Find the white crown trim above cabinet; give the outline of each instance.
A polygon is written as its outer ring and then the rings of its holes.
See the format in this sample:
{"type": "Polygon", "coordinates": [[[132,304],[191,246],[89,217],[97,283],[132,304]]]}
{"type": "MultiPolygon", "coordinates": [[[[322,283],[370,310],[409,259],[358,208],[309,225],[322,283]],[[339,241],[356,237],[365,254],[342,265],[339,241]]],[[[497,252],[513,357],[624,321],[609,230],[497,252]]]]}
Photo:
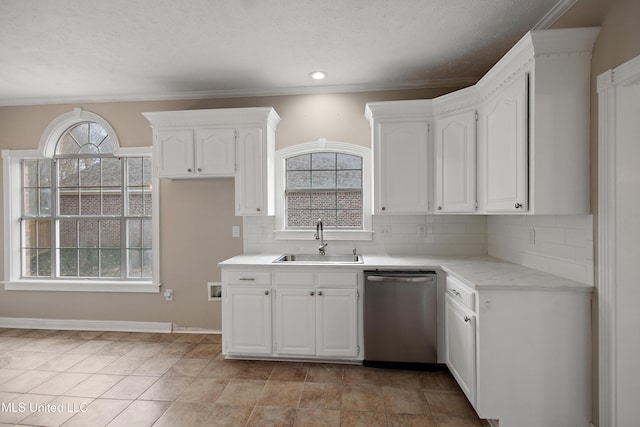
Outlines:
{"type": "Polygon", "coordinates": [[[236,215],[271,215],[274,210],[274,181],[273,160],[275,149],[275,131],[280,118],[273,108],[269,107],[255,108],[217,109],[150,112],[143,113],[153,127],[154,171],[158,178],[185,179],[235,177],[236,215]]]}

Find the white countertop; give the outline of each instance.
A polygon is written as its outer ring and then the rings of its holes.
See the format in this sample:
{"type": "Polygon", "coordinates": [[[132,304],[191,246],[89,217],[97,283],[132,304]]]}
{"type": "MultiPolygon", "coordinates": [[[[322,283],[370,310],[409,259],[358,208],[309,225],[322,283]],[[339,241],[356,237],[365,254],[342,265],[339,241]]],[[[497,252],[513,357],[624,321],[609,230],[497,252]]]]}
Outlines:
{"type": "Polygon", "coordinates": [[[218,263],[221,268],[275,267],[279,269],[302,268],[353,269],[366,270],[379,268],[384,269],[440,269],[463,281],[472,288],[477,290],[498,289],[543,289],[556,290],[593,291],[594,286],[578,282],[488,256],[467,258],[463,257],[436,257],[369,255],[363,254],[363,264],[348,264],[296,263],[295,264],[273,263],[281,254],[243,254],[218,263]]]}

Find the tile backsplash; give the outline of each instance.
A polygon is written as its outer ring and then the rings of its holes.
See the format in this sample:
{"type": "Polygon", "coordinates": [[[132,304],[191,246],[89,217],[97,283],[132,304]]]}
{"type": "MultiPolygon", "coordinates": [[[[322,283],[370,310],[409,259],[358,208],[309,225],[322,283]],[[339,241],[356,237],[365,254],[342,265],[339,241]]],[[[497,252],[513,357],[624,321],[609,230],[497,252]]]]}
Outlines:
{"type": "MultiPolygon", "coordinates": [[[[398,255],[453,256],[487,255],[487,221],[485,216],[463,215],[385,215],[372,217],[374,235],[371,241],[329,241],[328,253],[350,253],[355,246],[359,253],[398,255]]],[[[244,217],[244,252],[249,253],[279,253],[294,252],[313,253],[317,247],[317,243],[313,238],[313,231],[309,231],[309,240],[276,240],[274,233],[275,217],[244,217]]]]}
{"type": "Polygon", "coordinates": [[[507,215],[503,216],[487,216],[487,243],[489,255],[559,276],[589,284],[594,284],[594,260],[593,215],[536,215],[532,216],[518,215],[507,215]]]}

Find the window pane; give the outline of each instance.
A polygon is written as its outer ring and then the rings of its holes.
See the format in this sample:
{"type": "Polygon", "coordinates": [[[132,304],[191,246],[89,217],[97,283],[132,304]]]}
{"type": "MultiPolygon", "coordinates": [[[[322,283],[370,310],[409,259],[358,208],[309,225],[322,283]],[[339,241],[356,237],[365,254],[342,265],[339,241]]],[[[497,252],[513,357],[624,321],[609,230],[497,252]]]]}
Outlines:
{"type": "Polygon", "coordinates": [[[355,169],[362,170],[362,159],[360,156],[337,153],[337,169],[355,169]]]}
{"type": "Polygon", "coordinates": [[[39,166],[39,187],[51,187],[51,161],[47,159],[48,160],[41,160],[38,162],[39,166]]]}
{"type": "Polygon", "coordinates": [[[29,220],[22,220],[23,238],[23,248],[37,248],[37,221],[29,220]]]}
{"type": "Polygon", "coordinates": [[[79,277],[98,277],[99,265],[99,253],[98,249],[79,249],[78,253],[79,259],[79,277]]]}
{"type": "Polygon", "coordinates": [[[142,223],[143,228],[142,239],[142,247],[147,248],[151,248],[152,246],[152,221],[150,220],[143,220],[142,223]]]}
{"type": "Polygon", "coordinates": [[[317,189],[336,188],[336,171],[312,171],[312,188],[317,189]]]}
{"type": "Polygon", "coordinates": [[[313,226],[311,218],[311,210],[303,210],[289,209],[287,213],[287,227],[301,227],[308,228],[313,226]]]}
{"type": "Polygon", "coordinates": [[[288,158],[286,161],[286,170],[311,170],[311,154],[304,154],[288,158]]]}
{"type": "Polygon", "coordinates": [[[144,211],[144,202],[142,193],[140,188],[128,188],[128,216],[139,216],[143,215],[144,211]]]}
{"type": "Polygon", "coordinates": [[[39,215],[51,215],[51,188],[43,188],[39,190],[39,200],[39,215]]]}
{"type": "Polygon", "coordinates": [[[103,192],[102,197],[102,215],[122,215],[122,194],[120,193],[118,187],[118,190],[106,190],[109,192],[103,192]]]}
{"type": "Polygon", "coordinates": [[[51,277],[51,249],[45,249],[39,251],[38,256],[38,270],[37,275],[41,277],[51,277]]]}
{"type": "Polygon", "coordinates": [[[120,220],[100,220],[100,248],[119,248],[121,240],[120,225],[121,224],[120,220]]]}
{"type": "Polygon", "coordinates": [[[78,187],[78,159],[58,159],[58,179],[60,187],[78,187]]]}
{"type": "Polygon", "coordinates": [[[100,251],[101,262],[100,265],[100,277],[106,277],[119,278],[121,275],[121,258],[119,249],[104,249],[100,251]]]}
{"type": "Polygon", "coordinates": [[[142,167],[143,165],[142,158],[127,158],[128,184],[130,186],[142,186],[143,182],[143,177],[142,167]]]}
{"type": "Polygon", "coordinates": [[[337,188],[362,188],[362,174],[361,170],[351,170],[347,171],[337,171],[337,188]]]}
{"type": "Polygon", "coordinates": [[[79,159],[80,181],[80,187],[99,187],[101,180],[101,163],[99,158],[90,158],[86,159],[79,159]]]}
{"type": "Polygon", "coordinates": [[[81,190],[80,197],[80,215],[100,215],[101,211],[101,197],[100,193],[95,190],[81,190]]]}
{"type": "Polygon", "coordinates": [[[362,210],[337,210],[337,219],[338,227],[362,227],[362,210]]]}
{"type": "Polygon", "coordinates": [[[70,128],[67,132],[78,142],[80,146],[82,146],[89,142],[89,122],[85,122],[76,125],[70,128]]]}
{"type": "Polygon", "coordinates": [[[286,194],[286,200],[287,200],[286,204],[288,209],[310,209],[311,205],[311,193],[305,192],[294,192],[286,194]]]}
{"type": "Polygon", "coordinates": [[[121,160],[116,158],[106,158],[102,159],[101,166],[102,171],[101,182],[102,187],[121,187],[121,160]]]}
{"type": "Polygon", "coordinates": [[[83,220],[79,222],[79,248],[97,248],[99,244],[99,220],[83,220]]]}
{"type": "Polygon", "coordinates": [[[148,249],[144,249],[146,250],[143,250],[143,256],[142,277],[145,278],[151,278],[152,276],[152,250],[148,249]]]}
{"type": "Polygon", "coordinates": [[[317,192],[315,193],[311,193],[311,204],[313,209],[337,209],[336,192],[317,192]]]}
{"type": "Polygon", "coordinates": [[[336,170],[336,153],[312,153],[312,170],[336,170]]]}
{"type": "Polygon", "coordinates": [[[77,189],[68,190],[66,189],[60,191],[60,194],[58,203],[59,215],[79,215],[79,194],[77,189]]]}
{"type": "Polygon", "coordinates": [[[311,171],[287,171],[287,189],[311,189],[311,171]]]}
{"type": "Polygon", "coordinates": [[[319,219],[322,219],[324,227],[336,227],[337,219],[337,212],[334,210],[312,210],[311,213],[313,224],[319,219]]]}
{"type": "Polygon", "coordinates": [[[151,216],[152,212],[152,195],[151,190],[150,188],[146,188],[142,191],[144,191],[143,196],[144,201],[143,199],[144,208],[143,215],[147,216],[151,216]]]}
{"type": "Polygon", "coordinates": [[[152,182],[152,159],[149,157],[145,157],[143,160],[143,174],[142,185],[146,187],[147,186],[151,186],[152,182]]]}
{"type": "Polygon", "coordinates": [[[23,160],[23,183],[24,187],[38,187],[38,160],[23,160]]]}
{"type": "Polygon", "coordinates": [[[32,189],[24,189],[23,216],[37,216],[39,212],[39,190],[36,188],[32,189]]]}
{"type": "Polygon", "coordinates": [[[132,278],[138,278],[142,277],[142,250],[136,249],[134,250],[127,250],[127,277],[132,278]]]}
{"type": "Polygon", "coordinates": [[[99,151],[97,147],[91,144],[85,144],[80,148],[79,153],[80,154],[99,154],[99,151]]]}
{"type": "Polygon", "coordinates": [[[78,277],[78,249],[61,249],[58,251],[59,257],[60,275],[67,277],[78,277]]]}
{"type": "Polygon", "coordinates": [[[362,192],[339,192],[337,195],[337,209],[362,209],[362,192]]]}
{"type": "Polygon", "coordinates": [[[99,146],[108,135],[105,129],[97,123],[93,122],[89,124],[89,142],[95,146],[99,146]]]}
{"type": "Polygon", "coordinates": [[[138,248],[142,247],[142,229],[141,220],[127,220],[128,236],[127,247],[132,248],[138,248]]]}
{"type": "Polygon", "coordinates": [[[23,263],[22,268],[22,273],[24,277],[33,277],[37,276],[38,272],[38,259],[37,255],[38,251],[37,249],[23,249],[22,254],[22,259],[23,263]]]}
{"type": "Polygon", "coordinates": [[[65,134],[58,142],[56,148],[56,155],[66,155],[77,154],[80,148],[80,146],[69,134],[65,134]]]}
{"type": "Polygon", "coordinates": [[[43,221],[37,221],[37,244],[38,248],[51,248],[51,223],[48,219],[43,221]]]}
{"type": "Polygon", "coordinates": [[[58,221],[59,239],[59,246],[63,248],[78,248],[78,220],[70,220],[64,219],[58,221]]]}
{"type": "Polygon", "coordinates": [[[113,153],[114,149],[113,143],[111,137],[107,136],[102,142],[99,146],[99,149],[100,153],[113,153]]]}

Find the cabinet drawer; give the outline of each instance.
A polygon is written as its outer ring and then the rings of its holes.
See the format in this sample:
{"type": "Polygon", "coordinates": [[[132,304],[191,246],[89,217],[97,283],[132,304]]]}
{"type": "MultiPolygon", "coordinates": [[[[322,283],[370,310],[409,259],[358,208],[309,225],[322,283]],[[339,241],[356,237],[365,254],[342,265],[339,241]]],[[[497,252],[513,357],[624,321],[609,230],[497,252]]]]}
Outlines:
{"type": "Polygon", "coordinates": [[[271,276],[270,272],[258,271],[250,271],[246,272],[240,271],[229,271],[226,276],[227,280],[227,284],[232,285],[271,285],[271,276]]]}
{"type": "Polygon", "coordinates": [[[314,276],[313,272],[276,272],[274,275],[274,281],[277,286],[294,286],[298,287],[302,286],[307,287],[313,287],[314,283],[314,276]]]}
{"type": "Polygon", "coordinates": [[[318,287],[339,287],[343,288],[346,287],[353,288],[357,287],[358,279],[358,273],[354,271],[348,272],[324,272],[318,273],[318,287]]]}
{"type": "Polygon", "coordinates": [[[475,311],[475,292],[469,288],[461,282],[453,277],[447,276],[446,281],[446,290],[449,295],[455,300],[460,302],[470,309],[475,311]]]}

